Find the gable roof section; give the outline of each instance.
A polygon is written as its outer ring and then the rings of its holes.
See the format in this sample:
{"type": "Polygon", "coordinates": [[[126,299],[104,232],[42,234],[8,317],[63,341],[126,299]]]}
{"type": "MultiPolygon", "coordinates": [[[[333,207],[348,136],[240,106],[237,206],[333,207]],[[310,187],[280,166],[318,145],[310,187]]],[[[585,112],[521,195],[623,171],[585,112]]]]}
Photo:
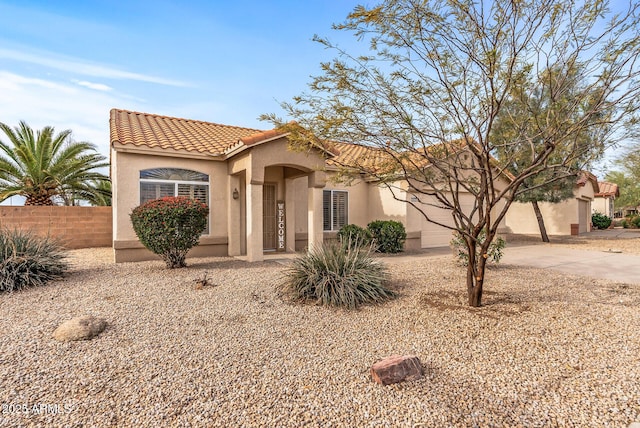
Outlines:
{"type": "Polygon", "coordinates": [[[112,146],[117,143],[124,146],[129,146],[138,148],[165,149],[216,156],[220,156],[229,148],[236,145],[244,139],[264,132],[260,130],[185,119],[116,109],[112,109],[110,113],[110,142],[112,146]]]}
{"type": "Polygon", "coordinates": [[[596,176],[591,173],[587,171],[581,171],[578,176],[576,183],[578,186],[583,187],[589,182],[592,184],[594,193],[596,195],[599,191],[599,183],[597,180],[596,176]]]}
{"type": "Polygon", "coordinates": [[[610,196],[619,197],[619,189],[617,184],[608,182],[600,181],[602,182],[598,182],[599,190],[594,196],[599,197],[605,197],[610,196]]]}

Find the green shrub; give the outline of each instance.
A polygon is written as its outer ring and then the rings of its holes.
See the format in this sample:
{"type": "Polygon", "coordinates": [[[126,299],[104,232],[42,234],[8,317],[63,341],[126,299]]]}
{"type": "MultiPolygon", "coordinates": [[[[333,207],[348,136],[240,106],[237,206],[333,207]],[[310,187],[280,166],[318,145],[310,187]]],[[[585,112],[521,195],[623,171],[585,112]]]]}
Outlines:
{"type": "Polygon", "coordinates": [[[608,229],[612,222],[611,218],[603,214],[597,212],[593,214],[592,215],[592,223],[595,228],[603,230],[604,229],[608,229]]]}
{"type": "Polygon", "coordinates": [[[627,219],[623,219],[621,222],[621,226],[626,229],[629,228],[629,221],[627,219]]]}
{"type": "Polygon", "coordinates": [[[58,242],[48,237],[39,237],[28,231],[2,229],[0,233],[0,292],[20,290],[24,288],[44,285],[51,280],[62,278],[67,271],[69,267],[65,260],[67,254],[58,242]]]}
{"type": "Polygon", "coordinates": [[[384,286],[387,276],[386,267],[380,262],[371,257],[371,247],[354,246],[350,247],[334,242],[324,244],[311,250],[306,254],[295,259],[293,263],[285,272],[284,280],[280,287],[285,293],[298,300],[313,300],[322,305],[346,307],[350,309],[355,308],[360,304],[381,302],[391,298],[396,294],[384,286]]]}
{"type": "Polygon", "coordinates": [[[632,217],[630,221],[632,225],[636,228],[640,228],[640,216],[636,215],[637,216],[632,217]]]}
{"type": "Polygon", "coordinates": [[[397,253],[403,251],[404,243],[406,239],[406,233],[404,225],[400,222],[391,220],[377,220],[369,223],[367,227],[371,234],[377,251],[383,253],[397,253]]]}
{"type": "MultiPolygon", "coordinates": [[[[454,234],[454,238],[450,241],[450,246],[454,252],[454,255],[463,266],[467,266],[469,261],[467,245],[465,241],[460,233],[456,231],[454,234]]],[[[493,241],[489,246],[487,254],[487,262],[499,263],[499,262],[503,255],[503,250],[506,246],[506,242],[501,236],[496,236],[493,241]]],[[[486,230],[483,229],[478,236],[478,244],[476,258],[481,257],[480,246],[486,241],[486,230]]]]}
{"type": "Polygon", "coordinates": [[[196,200],[184,197],[165,197],[146,202],[133,210],[130,216],[134,230],[143,245],[154,253],[160,255],[165,262],[168,268],[178,268],[186,266],[185,259],[187,252],[199,243],[199,238],[206,228],[208,211],[208,206],[196,200]]]}
{"type": "Polygon", "coordinates": [[[340,228],[337,235],[339,242],[345,245],[369,246],[372,240],[372,236],[369,230],[363,228],[354,224],[349,224],[340,228]]]}

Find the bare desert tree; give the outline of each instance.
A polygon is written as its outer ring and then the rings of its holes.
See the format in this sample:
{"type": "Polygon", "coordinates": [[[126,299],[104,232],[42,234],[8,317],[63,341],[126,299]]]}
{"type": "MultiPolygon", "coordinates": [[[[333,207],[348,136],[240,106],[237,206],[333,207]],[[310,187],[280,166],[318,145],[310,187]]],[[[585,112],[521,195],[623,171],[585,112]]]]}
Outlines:
{"type": "Polygon", "coordinates": [[[629,135],[625,132],[636,124],[639,104],[640,5],[630,2],[615,12],[606,1],[569,2],[562,0],[498,0],[491,2],[463,0],[387,0],[374,7],[358,6],[336,29],[351,32],[361,42],[362,52],[348,52],[321,37],[315,39],[336,52],[335,60],[321,65],[322,73],[312,79],[309,91],[283,104],[287,122],[272,114],[262,117],[289,132],[291,145],[298,148],[342,142],[357,143],[370,147],[369,155],[343,163],[345,176],[361,174],[389,188],[396,198],[414,206],[428,220],[462,234],[469,256],[466,285],[469,306],[481,306],[487,251],[511,203],[519,196],[525,182],[548,170],[558,171],[525,190],[530,192],[552,180],[561,180],[563,170],[570,171],[603,148],[583,143],[580,137],[587,134],[599,144],[611,145],[629,135]],[[533,112],[525,126],[520,126],[522,115],[500,115],[517,95],[519,108],[533,112]],[[502,127],[512,127],[509,138],[492,138],[498,116],[502,127]],[[453,220],[447,223],[430,215],[435,208],[449,212],[453,220]],[[567,95],[574,87],[563,76],[579,79],[581,90],[567,95]],[[515,174],[510,172],[510,165],[517,157],[520,164],[515,174]],[[548,107],[535,112],[540,102],[548,107]]]}

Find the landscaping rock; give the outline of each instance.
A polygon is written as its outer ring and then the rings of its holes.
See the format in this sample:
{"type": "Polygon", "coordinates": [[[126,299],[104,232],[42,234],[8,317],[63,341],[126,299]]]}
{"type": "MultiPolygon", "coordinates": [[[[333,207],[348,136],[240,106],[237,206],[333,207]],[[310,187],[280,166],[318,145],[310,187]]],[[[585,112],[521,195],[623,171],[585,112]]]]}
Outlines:
{"type": "Polygon", "coordinates": [[[100,334],[105,328],[107,324],[106,320],[90,316],[83,316],[74,318],[63,323],[54,331],[53,336],[57,341],[67,341],[88,340],[100,334]]]}
{"type": "Polygon", "coordinates": [[[410,355],[407,356],[393,355],[382,360],[374,364],[370,370],[373,380],[378,383],[384,385],[401,382],[407,380],[416,380],[422,378],[422,366],[418,357],[410,355]]]}

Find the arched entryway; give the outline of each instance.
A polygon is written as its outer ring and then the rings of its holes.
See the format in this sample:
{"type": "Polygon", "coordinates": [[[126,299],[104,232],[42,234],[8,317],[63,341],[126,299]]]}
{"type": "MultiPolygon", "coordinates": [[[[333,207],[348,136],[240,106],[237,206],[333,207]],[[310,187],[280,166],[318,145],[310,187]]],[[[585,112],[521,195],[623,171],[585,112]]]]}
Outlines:
{"type": "Polygon", "coordinates": [[[252,148],[250,152],[229,161],[229,193],[232,197],[229,206],[228,219],[229,255],[246,255],[248,261],[262,261],[265,252],[293,252],[296,248],[296,223],[304,222],[305,237],[309,245],[322,242],[322,189],[325,185],[324,158],[319,152],[300,153],[287,150],[285,138],[252,148]]]}

